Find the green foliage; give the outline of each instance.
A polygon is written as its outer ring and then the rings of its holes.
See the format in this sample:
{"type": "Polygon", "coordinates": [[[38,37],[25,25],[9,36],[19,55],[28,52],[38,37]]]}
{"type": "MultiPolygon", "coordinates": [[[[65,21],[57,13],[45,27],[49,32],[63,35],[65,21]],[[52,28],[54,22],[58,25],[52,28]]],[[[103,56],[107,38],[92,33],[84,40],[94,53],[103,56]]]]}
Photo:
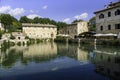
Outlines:
{"type": "Polygon", "coordinates": [[[9,46],[14,46],[16,44],[14,42],[6,41],[4,41],[2,45],[1,43],[1,51],[5,51],[4,52],[9,48],[11,47],[9,46]]]}
{"type": "Polygon", "coordinates": [[[77,19],[72,22],[73,23],[84,21],[84,20],[81,19],[77,20],[77,19]]]}
{"type": "Polygon", "coordinates": [[[91,31],[95,31],[96,29],[96,19],[97,18],[93,17],[89,20],[89,30],[91,31]]]}
{"type": "Polygon", "coordinates": [[[10,39],[14,39],[16,38],[12,35],[11,34],[10,39]]]}
{"type": "Polygon", "coordinates": [[[13,22],[13,25],[15,29],[19,29],[22,30],[22,24],[19,22],[13,22]]]}
{"type": "Polygon", "coordinates": [[[57,38],[53,41],[58,42],[66,42],[67,38],[68,37],[57,36],[57,38]]]}
{"type": "Polygon", "coordinates": [[[18,42],[17,45],[20,46],[21,46],[21,42],[18,42]]]}
{"type": "Polygon", "coordinates": [[[21,25],[18,20],[9,14],[0,14],[0,19],[2,24],[3,22],[5,30],[6,32],[6,30],[11,31],[15,31],[15,30],[20,28],[21,26],[21,25]]]}
{"type": "Polygon", "coordinates": [[[64,27],[68,25],[67,24],[63,22],[58,22],[57,24],[58,30],[59,30],[64,27]]]}
{"type": "Polygon", "coordinates": [[[27,37],[26,35],[25,39],[29,39],[28,35],[27,37]]]}
{"type": "Polygon", "coordinates": [[[0,40],[2,38],[2,34],[5,32],[0,30],[0,40]]]}
{"type": "Polygon", "coordinates": [[[21,23],[33,23],[33,20],[26,17],[27,16],[22,16],[19,21],[21,23]]]}
{"type": "Polygon", "coordinates": [[[30,40],[30,44],[35,44],[35,39],[28,39],[30,40]]]}
{"type": "Polygon", "coordinates": [[[39,39],[36,39],[36,43],[39,43],[43,41],[39,39]]]}
{"type": "Polygon", "coordinates": [[[23,42],[23,47],[25,44],[25,42],[23,42]]]}

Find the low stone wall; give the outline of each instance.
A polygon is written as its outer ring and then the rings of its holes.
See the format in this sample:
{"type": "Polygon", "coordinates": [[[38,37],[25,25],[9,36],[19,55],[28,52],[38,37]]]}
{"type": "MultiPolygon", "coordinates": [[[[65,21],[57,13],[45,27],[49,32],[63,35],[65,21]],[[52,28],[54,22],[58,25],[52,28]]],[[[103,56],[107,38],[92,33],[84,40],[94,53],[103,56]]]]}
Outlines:
{"type": "Polygon", "coordinates": [[[69,39],[68,42],[70,43],[74,43],[87,44],[94,44],[95,40],[96,39],[87,39],[84,38],[80,39],[69,39]]]}
{"type": "Polygon", "coordinates": [[[102,45],[115,46],[120,46],[120,40],[118,39],[114,39],[116,40],[96,40],[96,45],[102,45]]]}
{"type": "MultiPolygon", "coordinates": [[[[107,45],[116,46],[120,46],[120,39],[116,39],[112,40],[108,39],[107,40],[103,39],[105,40],[96,39],[92,39],[84,38],[73,39],[69,39],[65,38],[67,39],[61,39],[60,42],[76,43],[85,44],[98,45],[107,45]]],[[[56,41],[59,42],[59,41],[60,40],[56,41]]]]}

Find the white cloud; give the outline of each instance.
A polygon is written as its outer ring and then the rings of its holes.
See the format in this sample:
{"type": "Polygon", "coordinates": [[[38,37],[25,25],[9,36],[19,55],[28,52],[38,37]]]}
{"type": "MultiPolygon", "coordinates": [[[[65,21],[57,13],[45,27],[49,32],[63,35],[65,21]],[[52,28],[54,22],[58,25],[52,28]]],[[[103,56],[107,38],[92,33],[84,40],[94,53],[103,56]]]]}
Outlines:
{"type": "Polygon", "coordinates": [[[1,7],[0,8],[0,13],[8,13],[14,16],[17,16],[22,14],[26,11],[22,8],[11,8],[11,6],[3,6],[1,7]]]}
{"type": "Polygon", "coordinates": [[[0,13],[5,13],[11,10],[11,6],[4,6],[0,7],[0,13]]]}
{"type": "Polygon", "coordinates": [[[29,12],[33,14],[34,13],[39,13],[39,10],[29,10],[29,12]]]}
{"type": "Polygon", "coordinates": [[[62,21],[68,23],[70,22],[70,18],[66,18],[62,21]]]}
{"type": "Polygon", "coordinates": [[[74,16],[75,19],[84,19],[88,17],[88,13],[82,13],[82,14],[74,16]]]}
{"type": "Polygon", "coordinates": [[[44,10],[45,10],[49,7],[46,5],[45,5],[41,8],[44,10]]]}
{"type": "Polygon", "coordinates": [[[30,13],[34,13],[34,11],[32,10],[30,10],[30,13]]]}
{"type": "Polygon", "coordinates": [[[27,16],[28,18],[33,19],[36,17],[42,17],[36,14],[31,14],[27,16]]]}
{"type": "Polygon", "coordinates": [[[16,9],[11,9],[8,13],[14,16],[20,15],[24,13],[26,11],[22,8],[14,8],[16,9]]]}

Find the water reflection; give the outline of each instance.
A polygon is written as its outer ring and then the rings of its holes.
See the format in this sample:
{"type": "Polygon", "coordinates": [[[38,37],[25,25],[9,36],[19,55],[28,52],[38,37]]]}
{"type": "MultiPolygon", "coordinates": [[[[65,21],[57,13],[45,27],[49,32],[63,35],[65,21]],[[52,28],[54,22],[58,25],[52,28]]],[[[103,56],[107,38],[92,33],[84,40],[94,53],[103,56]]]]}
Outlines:
{"type": "Polygon", "coordinates": [[[23,56],[22,61],[25,63],[29,61],[36,61],[34,62],[38,63],[42,61],[48,61],[55,58],[57,55],[57,45],[54,43],[42,43],[38,45],[34,45],[30,46],[23,51],[23,56]]]}
{"type": "Polygon", "coordinates": [[[80,45],[76,44],[67,44],[66,42],[66,45],[60,44],[58,44],[58,53],[64,56],[67,56],[75,59],[84,63],[88,62],[88,50],[85,50],[81,49],[80,45]]]}
{"type": "Polygon", "coordinates": [[[112,47],[106,46],[108,47],[104,46],[97,46],[97,49],[93,50],[94,56],[92,59],[90,59],[92,63],[94,63],[96,67],[96,71],[95,69],[96,72],[101,74],[107,76],[116,80],[120,80],[120,51],[119,47],[112,47]]]}
{"type": "MultiPolygon", "coordinates": [[[[76,66],[86,65],[87,66],[92,64],[96,65],[93,67],[92,65],[92,68],[96,74],[100,74],[106,76],[107,76],[110,78],[116,79],[120,79],[120,52],[119,47],[115,47],[99,46],[83,45],[75,44],[71,44],[65,43],[67,44],[53,43],[39,43],[41,44],[37,44],[29,46],[17,46],[11,47],[4,52],[2,51],[0,51],[0,72],[5,72],[6,69],[9,69],[14,72],[15,69],[17,68],[25,70],[30,73],[28,70],[30,69],[31,71],[31,73],[35,70],[39,72],[42,71],[55,71],[59,69],[75,67],[76,66]],[[38,64],[40,65],[35,65],[38,64]],[[33,69],[34,68],[36,69],[33,69]]],[[[16,71],[16,73],[19,72],[20,74],[20,71],[16,71]]],[[[6,73],[8,73],[7,71],[6,73]]]]}
{"type": "Polygon", "coordinates": [[[22,64],[26,65],[30,62],[34,61],[34,62],[38,63],[42,61],[48,61],[56,57],[57,53],[57,45],[54,43],[42,43],[38,45],[27,46],[29,47],[25,46],[17,46],[11,47],[4,52],[1,51],[0,56],[0,63],[1,67],[6,68],[10,68],[15,65],[15,62],[16,64],[19,60],[22,64]]]}

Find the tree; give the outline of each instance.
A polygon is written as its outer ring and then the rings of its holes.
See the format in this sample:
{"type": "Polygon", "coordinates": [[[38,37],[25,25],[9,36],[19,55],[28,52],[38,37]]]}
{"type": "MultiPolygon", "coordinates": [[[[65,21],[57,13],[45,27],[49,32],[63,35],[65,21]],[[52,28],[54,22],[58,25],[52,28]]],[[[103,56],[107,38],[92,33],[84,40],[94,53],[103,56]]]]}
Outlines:
{"type": "Polygon", "coordinates": [[[36,17],[33,19],[33,23],[40,23],[40,18],[38,17],[36,17]]]}
{"type": "Polygon", "coordinates": [[[77,20],[77,19],[72,22],[73,23],[84,21],[84,20],[81,19],[77,20]]]}
{"type": "Polygon", "coordinates": [[[57,24],[58,30],[59,30],[64,27],[68,25],[67,24],[63,22],[57,22],[57,24]]]}
{"type": "MultiPolygon", "coordinates": [[[[13,28],[14,28],[13,22],[14,23],[19,23],[18,20],[9,14],[1,14],[0,17],[1,23],[5,24],[4,25],[5,31],[5,33],[7,29],[9,31],[13,28]]],[[[21,25],[16,25],[19,26],[21,25]]]]}
{"type": "Polygon", "coordinates": [[[33,23],[33,20],[26,17],[27,16],[22,16],[19,21],[21,23],[33,23]]]}
{"type": "Polygon", "coordinates": [[[96,25],[96,17],[92,17],[89,21],[89,30],[91,31],[95,31],[96,25]]]}
{"type": "Polygon", "coordinates": [[[19,22],[13,22],[13,24],[14,28],[18,30],[22,30],[22,24],[19,22]]]}

